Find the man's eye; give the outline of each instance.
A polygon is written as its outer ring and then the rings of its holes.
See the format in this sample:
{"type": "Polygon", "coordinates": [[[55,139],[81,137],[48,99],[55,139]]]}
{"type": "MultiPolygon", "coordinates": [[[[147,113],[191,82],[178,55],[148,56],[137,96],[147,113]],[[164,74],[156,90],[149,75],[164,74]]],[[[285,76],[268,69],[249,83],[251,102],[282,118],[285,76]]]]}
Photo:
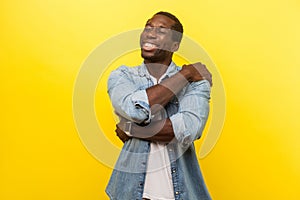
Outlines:
{"type": "Polygon", "coordinates": [[[156,33],[161,34],[167,34],[168,30],[167,28],[155,27],[147,26],[144,28],[144,32],[152,32],[150,31],[155,30],[156,33]]]}
{"type": "Polygon", "coordinates": [[[165,28],[158,28],[158,32],[162,34],[166,34],[167,33],[167,29],[165,28]]]}
{"type": "Polygon", "coordinates": [[[146,26],[144,29],[144,31],[148,32],[152,30],[152,27],[146,26]]]}

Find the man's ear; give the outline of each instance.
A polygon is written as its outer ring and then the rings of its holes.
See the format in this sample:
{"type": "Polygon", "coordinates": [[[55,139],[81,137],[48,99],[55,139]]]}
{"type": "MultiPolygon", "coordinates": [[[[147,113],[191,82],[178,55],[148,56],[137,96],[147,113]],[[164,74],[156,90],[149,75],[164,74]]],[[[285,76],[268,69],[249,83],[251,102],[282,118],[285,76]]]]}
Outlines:
{"type": "Polygon", "coordinates": [[[180,43],[178,42],[173,42],[171,48],[171,52],[176,52],[179,48],[180,43]]]}

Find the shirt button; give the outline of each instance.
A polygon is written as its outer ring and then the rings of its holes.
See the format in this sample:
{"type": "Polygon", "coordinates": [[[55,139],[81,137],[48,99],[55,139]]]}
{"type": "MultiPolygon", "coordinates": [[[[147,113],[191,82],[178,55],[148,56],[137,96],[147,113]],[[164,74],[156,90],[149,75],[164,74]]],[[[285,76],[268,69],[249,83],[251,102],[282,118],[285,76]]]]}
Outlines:
{"type": "Polygon", "coordinates": [[[174,173],[177,171],[175,170],[171,171],[174,173]]]}
{"type": "Polygon", "coordinates": [[[169,149],[170,153],[172,150],[173,149],[169,149]]]}
{"type": "Polygon", "coordinates": [[[174,193],[177,195],[180,193],[177,191],[174,193]]]}

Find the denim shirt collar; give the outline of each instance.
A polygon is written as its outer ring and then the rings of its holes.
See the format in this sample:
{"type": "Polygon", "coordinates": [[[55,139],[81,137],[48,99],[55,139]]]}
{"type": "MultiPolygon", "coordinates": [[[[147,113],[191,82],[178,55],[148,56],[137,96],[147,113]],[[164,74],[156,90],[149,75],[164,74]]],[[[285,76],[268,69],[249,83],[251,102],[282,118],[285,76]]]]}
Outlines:
{"type": "MultiPolygon", "coordinates": [[[[173,75],[178,71],[177,68],[176,64],[172,61],[171,61],[170,65],[168,67],[166,73],[165,71],[165,76],[168,77],[172,76],[173,75]]],[[[139,76],[143,77],[144,76],[148,78],[150,78],[150,76],[149,71],[148,71],[145,63],[144,62],[140,65],[140,69],[139,67],[138,72],[139,76]]]]}

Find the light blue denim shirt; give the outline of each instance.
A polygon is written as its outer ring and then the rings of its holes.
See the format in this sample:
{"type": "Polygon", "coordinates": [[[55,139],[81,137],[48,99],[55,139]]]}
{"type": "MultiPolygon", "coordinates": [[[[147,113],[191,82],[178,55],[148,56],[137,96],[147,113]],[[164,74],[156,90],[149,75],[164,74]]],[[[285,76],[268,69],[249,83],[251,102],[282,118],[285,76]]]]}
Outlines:
{"type": "MultiPolygon", "coordinates": [[[[174,191],[175,200],[206,200],[211,199],[202,176],[197,159],[193,142],[200,138],[208,117],[209,111],[210,86],[208,81],[204,80],[197,82],[193,82],[184,87],[165,107],[167,115],[171,121],[176,139],[171,142],[167,145],[174,191]]],[[[145,90],[154,85],[150,77],[150,75],[144,63],[139,66],[133,67],[122,66],[115,70],[111,73],[108,82],[108,91],[111,101],[116,113],[125,118],[136,123],[149,123],[151,119],[151,113],[147,95],[145,90]]],[[[106,189],[106,192],[112,200],[142,200],[148,157],[150,150],[150,142],[145,140],[133,138],[125,142],[106,189]]],[[[166,74],[166,78],[170,77],[178,72],[181,68],[177,66],[172,62],[168,68],[166,74]]]]}

